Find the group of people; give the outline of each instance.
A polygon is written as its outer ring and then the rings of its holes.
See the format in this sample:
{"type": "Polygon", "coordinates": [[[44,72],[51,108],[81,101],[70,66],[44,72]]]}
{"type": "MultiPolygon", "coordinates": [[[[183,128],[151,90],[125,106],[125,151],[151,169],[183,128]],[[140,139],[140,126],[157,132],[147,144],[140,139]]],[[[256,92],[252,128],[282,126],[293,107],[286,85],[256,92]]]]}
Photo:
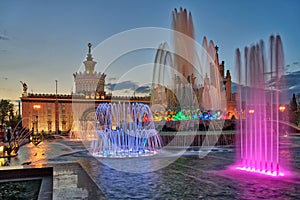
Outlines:
{"type": "Polygon", "coordinates": [[[9,143],[17,141],[19,136],[19,131],[17,130],[12,133],[11,129],[9,129],[11,128],[7,129],[6,133],[3,138],[2,137],[3,142],[7,142],[9,143]]]}

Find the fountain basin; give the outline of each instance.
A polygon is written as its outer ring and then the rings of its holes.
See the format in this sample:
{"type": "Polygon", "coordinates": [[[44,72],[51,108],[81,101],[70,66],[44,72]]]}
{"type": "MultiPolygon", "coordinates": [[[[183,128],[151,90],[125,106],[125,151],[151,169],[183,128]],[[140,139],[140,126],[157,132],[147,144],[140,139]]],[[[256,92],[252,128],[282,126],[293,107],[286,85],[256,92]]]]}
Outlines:
{"type": "Polygon", "coordinates": [[[102,103],[97,107],[95,115],[95,132],[94,137],[91,143],[91,150],[92,155],[102,157],[132,157],[153,155],[158,153],[158,151],[161,147],[161,140],[159,135],[155,128],[152,116],[152,113],[148,105],[139,103],[134,104],[118,102],[120,103],[102,103]]]}

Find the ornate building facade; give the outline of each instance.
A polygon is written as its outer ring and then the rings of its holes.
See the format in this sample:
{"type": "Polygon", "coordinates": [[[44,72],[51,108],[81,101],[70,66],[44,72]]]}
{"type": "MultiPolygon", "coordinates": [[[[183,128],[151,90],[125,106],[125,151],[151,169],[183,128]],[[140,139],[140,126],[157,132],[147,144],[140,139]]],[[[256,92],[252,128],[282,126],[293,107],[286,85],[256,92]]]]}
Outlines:
{"type": "MultiPolygon", "coordinates": [[[[22,105],[22,112],[23,126],[36,132],[54,132],[58,133],[60,131],[67,132],[73,129],[74,125],[74,120],[89,117],[92,119],[96,108],[100,103],[109,102],[139,102],[149,104],[151,100],[150,96],[142,97],[134,97],[114,96],[105,93],[105,82],[106,74],[94,71],[97,63],[93,60],[91,50],[92,45],[89,42],[88,47],[88,52],[86,60],[83,62],[85,67],[84,72],[77,72],[73,74],[75,85],[75,89],[72,94],[37,94],[27,93],[27,84],[22,82],[23,90],[21,99],[22,105]],[[79,116],[75,115],[79,112],[79,116]]],[[[225,76],[225,65],[223,61],[219,63],[217,54],[215,61],[220,73],[226,92],[226,102],[228,117],[229,118],[236,113],[236,94],[232,94],[231,87],[232,85],[230,73],[228,69],[225,76]]],[[[202,101],[203,94],[205,87],[193,87],[195,93],[197,94],[199,103],[202,101]]],[[[167,93],[165,101],[170,105],[175,101],[171,92],[167,93]]],[[[157,96],[164,97],[164,95],[158,94],[159,90],[155,90],[151,98],[156,95],[157,96]]],[[[192,84],[193,82],[193,74],[188,78],[192,84]]],[[[205,81],[209,82],[210,80],[207,76],[205,81]]]]}
{"type": "Polygon", "coordinates": [[[75,91],[71,94],[37,94],[27,93],[27,84],[22,82],[23,87],[23,91],[21,99],[22,105],[22,112],[23,126],[36,132],[60,132],[58,131],[67,132],[73,129],[75,118],[78,118],[77,113],[80,114],[79,118],[86,117],[94,112],[99,103],[110,102],[114,101],[117,102],[121,101],[132,102],[140,102],[149,104],[150,100],[150,97],[133,97],[113,96],[105,93],[105,82],[106,74],[95,71],[95,66],[97,63],[93,60],[91,50],[92,45],[89,42],[88,47],[88,52],[86,60],[83,62],[85,67],[84,72],[77,72],[73,74],[75,85],[75,91]]]}
{"type": "Polygon", "coordinates": [[[98,99],[101,98],[103,99],[105,95],[105,90],[104,92],[106,74],[98,72],[95,71],[95,65],[98,63],[94,61],[92,56],[91,51],[92,44],[90,42],[88,45],[88,52],[87,56],[86,61],[83,62],[85,66],[85,71],[83,72],[77,72],[73,74],[74,78],[75,86],[75,94],[81,94],[85,96],[87,98],[94,98],[98,99]]]}
{"type": "Polygon", "coordinates": [[[66,131],[71,130],[73,122],[72,107],[72,95],[67,95],[45,94],[29,94],[31,93],[21,96],[22,106],[22,125],[27,128],[36,131],[34,132],[39,132],[43,131],[47,132],[66,131]]]}

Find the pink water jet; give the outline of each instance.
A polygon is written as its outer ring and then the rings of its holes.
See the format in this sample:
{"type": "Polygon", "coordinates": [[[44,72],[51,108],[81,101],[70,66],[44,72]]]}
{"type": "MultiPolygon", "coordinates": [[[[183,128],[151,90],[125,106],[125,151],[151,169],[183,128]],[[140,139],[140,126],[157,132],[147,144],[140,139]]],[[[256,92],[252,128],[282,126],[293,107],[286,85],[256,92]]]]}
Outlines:
{"type": "Polygon", "coordinates": [[[269,63],[266,62],[265,49],[263,41],[249,47],[245,47],[244,54],[244,68],[242,65],[241,54],[239,49],[236,50],[236,61],[240,98],[240,100],[237,107],[240,113],[239,126],[239,134],[237,134],[237,165],[236,169],[268,175],[275,176],[284,176],[282,165],[279,155],[279,140],[280,136],[279,123],[279,112],[280,102],[283,101],[282,85],[279,85],[279,81],[284,71],[284,60],[282,42],[280,36],[270,36],[270,54],[269,63]]]}

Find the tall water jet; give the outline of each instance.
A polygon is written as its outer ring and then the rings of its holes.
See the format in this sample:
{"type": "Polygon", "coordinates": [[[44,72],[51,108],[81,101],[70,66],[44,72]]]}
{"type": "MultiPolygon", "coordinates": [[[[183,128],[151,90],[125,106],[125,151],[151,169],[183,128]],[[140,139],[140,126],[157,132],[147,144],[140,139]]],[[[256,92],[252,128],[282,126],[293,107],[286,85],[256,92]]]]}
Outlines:
{"type": "MultiPolygon", "coordinates": [[[[194,140],[197,136],[197,130],[204,125],[205,131],[209,131],[210,136],[206,137],[201,144],[212,146],[217,142],[221,132],[215,130],[221,130],[224,123],[224,119],[220,117],[215,117],[219,120],[210,120],[210,114],[213,115],[226,112],[226,99],[223,84],[225,80],[221,77],[217,53],[217,49],[212,41],[207,42],[207,40],[204,36],[202,45],[196,42],[194,35],[194,31],[192,14],[185,9],[180,8],[180,10],[175,9],[172,13],[172,37],[169,43],[165,42],[160,45],[156,53],[153,72],[151,102],[151,108],[158,122],[156,124],[158,130],[188,131],[187,137],[185,135],[183,141],[180,145],[185,146],[189,146],[193,144],[194,140]]],[[[176,137],[173,137],[171,141],[168,140],[167,145],[174,146],[179,144],[175,142],[176,137]]]]}
{"type": "Polygon", "coordinates": [[[173,38],[174,47],[178,52],[179,53],[174,55],[174,59],[175,69],[181,73],[185,79],[183,83],[186,83],[186,80],[188,80],[188,76],[190,76],[195,73],[194,67],[192,65],[191,61],[193,61],[195,56],[194,50],[195,46],[194,35],[194,29],[192,17],[191,12],[188,13],[186,9],[180,8],[180,10],[175,9],[172,13],[173,18],[172,22],[173,30],[183,34],[183,35],[174,33],[173,38]],[[185,36],[186,36],[192,39],[190,40],[186,39],[185,36]]]}
{"type": "Polygon", "coordinates": [[[198,44],[194,37],[194,30],[192,14],[185,9],[181,8],[180,8],[179,12],[176,8],[172,13],[172,25],[173,29],[171,46],[169,46],[167,42],[160,44],[155,57],[152,84],[151,104],[153,105],[158,104],[166,109],[179,110],[185,107],[189,109],[199,108],[207,110],[226,110],[225,103],[224,89],[222,85],[224,80],[219,74],[217,49],[211,39],[207,45],[207,40],[204,36],[202,45],[198,44]]]}
{"type": "Polygon", "coordinates": [[[280,137],[279,122],[279,110],[280,102],[285,102],[285,96],[282,91],[283,86],[278,84],[284,71],[284,60],[282,42],[280,36],[270,36],[270,54],[269,63],[266,62],[264,42],[262,41],[250,47],[245,47],[244,54],[244,68],[242,65],[241,53],[239,49],[236,50],[236,56],[237,78],[239,85],[240,100],[238,104],[238,108],[241,113],[239,124],[239,134],[237,138],[238,150],[238,169],[260,173],[275,176],[283,176],[282,164],[280,163],[279,142],[280,137]]]}
{"type": "Polygon", "coordinates": [[[151,111],[148,105],[140,103],[132,104],[118,102],[120,103],[102,103],[97,106],[95,117],[95,130],[96,128],[95,136],[91,144],[92,153],[94,156],[107,157],[118,157],[139,156],[152,155],[156,154],[161,147],[160,137],[155,129],[151,111]]]}

